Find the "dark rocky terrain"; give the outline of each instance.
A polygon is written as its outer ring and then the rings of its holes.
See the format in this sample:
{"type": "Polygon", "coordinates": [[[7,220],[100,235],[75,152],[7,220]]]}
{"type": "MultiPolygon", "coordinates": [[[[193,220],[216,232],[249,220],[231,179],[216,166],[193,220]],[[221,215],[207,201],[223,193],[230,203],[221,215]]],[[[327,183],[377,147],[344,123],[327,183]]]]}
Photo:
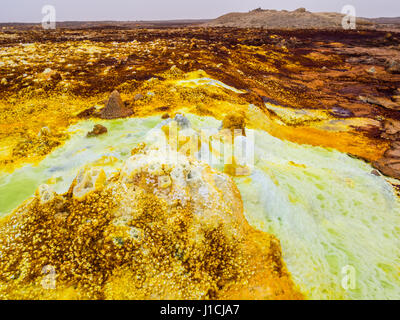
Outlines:
{"type": "MultiPolygon", "coordinates": [[[[329,111],[334,118],[355,122],[344,132],[334,133],[324,130],[304,131],[308,123],[302,123],[303,129],[293,127],[290,132],[276,129],[272,134],[297,142],[333,147],[371,162],[386,175],[400,178],[400,146],[398,142],[400,135],[400,33],[394,32],[367,30],[272,30],[237,28],[175,27],[129,28],[116,25],[97,26],[77,24],[74,28],[59,28],[51,31],[19,25],[3,26],[0,35],[0,45],[8,62],[0,70],[1,121],[0,135],[5,137],[24,136],[23,130],[18,126],[9,126],[18,114],[21,119],[21,125],[32,118],[32,114],[21,110],[15,110],[15,105],[34,96],[62,97],[67,94],[80,99],[79,105],[95,99],[105,99],[113,90],[128,84],[138,91],[133,94],[141,94],[140,89],[151,78],[163,79],[162,73],[174,66],[185,73],[202,69],[212,77],[248,93],[241,98],[264,109],[265,102],[289,108],[329,111]],[[87,54],[81,53],[79,41],[86,41],[85,46],[94,46],[105,53],[87,54]],[[44,56],[39,59],[26,50],[25,44],[33,43],[44,56]],[[135,42],[135,49],[115,49],[116,45],[128,44],[135,42]],[[47,57],[52,57],[51,65],[47,57]]],[[[161,111],[168,112],[167,102],[159,100],[161,111]]],[[[68,110],[63,110],[63,119],[68,116],[68,110]]],[[[140,103],[132,100],[132,106],[140,103]]]]}

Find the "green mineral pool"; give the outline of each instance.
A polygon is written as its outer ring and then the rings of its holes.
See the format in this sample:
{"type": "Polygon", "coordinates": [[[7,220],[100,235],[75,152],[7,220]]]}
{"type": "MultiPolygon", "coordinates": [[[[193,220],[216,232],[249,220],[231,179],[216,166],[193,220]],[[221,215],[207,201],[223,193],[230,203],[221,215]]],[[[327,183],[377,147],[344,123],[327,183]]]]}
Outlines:
{"type": "MultiPolygon", "coordinates": [[[[306,296],[312,299],[400,299],[400,205],[394,189],[386,177],[371,174],[372,168],[369,164],[334,150],[306,145],[301,145],[278,139],[263,131],[249,130],[254,136],[255,146],[254,165],[250,176],[234,178],[241,193],[246,216],[250,224],[259,229],[275,235],[281,242],[284,260],[295,281],[306,296]],[[350,287],[345,285],[348,270],[353,270],[354,284],[350,287]]],[[[129,157],[134,146],[144,141],[148,144],[160,142],[151,138],[151,132],[157,129],[162,121],[159,117],[150,117],[101,121],[82,121],[68,128],[71,136],[65,144],[54,151],[37,165],[28,165],[9,174],[0,174],[0,215],[6,215],[32,195],[40,184],[51,182],[58,193],[66,192],[81,166],[101,161],[108,176],[120,168],[121,163],[129,157]],[[85,137],[96,122],[108,128],[107,134],[91,138],[85,137]]],[[[208,128],[218,129],[222,122],[210,117],[202,117],[187,114],[193,129],[208,128]]]]}

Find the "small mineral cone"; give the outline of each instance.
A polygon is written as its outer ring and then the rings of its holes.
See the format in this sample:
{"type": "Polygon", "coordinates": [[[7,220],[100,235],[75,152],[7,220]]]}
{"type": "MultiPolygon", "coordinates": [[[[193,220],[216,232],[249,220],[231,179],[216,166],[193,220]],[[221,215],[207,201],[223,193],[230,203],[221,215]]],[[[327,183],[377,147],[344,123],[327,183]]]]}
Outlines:
{"type": "Polygon", "coordinates": [[[245,117],[243,114],[236,112],[232,112],[228,114],[227,114],[223,120],[222,125],[222,129],[229,129],[233,132],[235,129],[238,130],[242,130],[242,135],[246,137],[245,128],[245,117]]]}
{"type": "Polygon", "coordinates": [[[101,113],[100,117],[103,119],[111,119],[122,118],[127,117],[133,114],[132,110],[125,107],[124,103],[121,98],[119,92],[115,89],[111,94],[105,108],[101,111],[101,113]]]}

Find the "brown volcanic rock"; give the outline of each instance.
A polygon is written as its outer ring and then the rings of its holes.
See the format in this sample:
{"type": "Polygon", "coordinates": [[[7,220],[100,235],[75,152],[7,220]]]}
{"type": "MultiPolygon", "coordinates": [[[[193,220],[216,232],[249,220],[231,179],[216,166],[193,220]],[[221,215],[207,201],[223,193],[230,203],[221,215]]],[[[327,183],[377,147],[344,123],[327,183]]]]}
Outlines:
{"type": "Polygon", "coordinates": [[[385,157],[390,158],[396,158],[400,159],[400,149],[398,148],[394,148],[396,149],[390,148],[392,149],[387,150],[384,155],[385,157]]]}
{"type": "Polygon", "coordinates": [[[93,130],[87,133],[87,137],[92,137],[104,134],[108,132],[107,128],[102,125],[98,124],[96,124],[93,129],[93,130]]]}
{"type": "Polygon", "coordinates": [[[77,117],[80,118],[87,118],[99,115],[97,113],[97,109],[94,107],[90,107],[77,114],[77,117]]]}
{"type": "Polygon", "coordinates": [[[400,74],[400,61],[392,59],[387,61],[386,66],[388,72],[394,74],[400,74]]]}
{"type": "MultiPolygon", "coordinates": [[[[394,141],[391,146],[391,148],[386,151],[381,159],[372,163],[373,167],[380,170],[384,174],[388,176],[393,177],[400,180],[400,142],[394,141]]],[[[396,130],[392,131],[393,132],[396,130]]]]}
{"type": "Polygon", "coordinates": [[[383,97],[379,97],[359,96],[360,100],[366,103],[375,104],[379,106],[381,106],[388,109],[396,110],[400,110],[400,106],[399,104],[392,101],[391,100],[391,99],[383,97]]]}
{"type": "Polygon", "coordinates": [[[398,158],[382,158],[372,163],[372,166],[381,171],[384,175],[392,177],[398,179],[400,179],[400,159],[398,158]]]}
{"type": "Polygon", "coordinates": [[[125,107],[125,105],[121,98],[120,93],[116,90],[114,90],[111,94],[107,103],[104,109],[101,111],[100,118],[105,119],[111,119],[122,118],[127,117],[133,114],[133,111],[130,109],[125,107]]]}
{"type": "Polygon", "coordinates": [[[400,121],[392,119],[385,119],[383,122],[383,132],[381,135],[382,138],[388,139],[394,141],[400,139],[400,121]]]}

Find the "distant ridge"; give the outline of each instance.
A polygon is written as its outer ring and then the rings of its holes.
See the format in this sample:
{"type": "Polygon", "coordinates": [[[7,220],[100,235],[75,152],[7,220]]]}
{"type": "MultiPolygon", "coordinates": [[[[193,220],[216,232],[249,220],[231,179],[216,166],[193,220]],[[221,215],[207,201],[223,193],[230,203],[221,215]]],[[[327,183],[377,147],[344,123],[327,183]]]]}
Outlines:
{"type": "MultiPolygon", "coordinates": [[[[342,19],[344,15],[339,13],[329,12],[313,13],[308,11],[304,8],[300,8],[293,11],[281,10],[283,11],[271,10],[266,10],[260,8],[244,13],[239,13],[235,12],[226,14],[206,24],[207,26],[214,27],[234,27],[253,28],[280,29],[332,29],[342,28],[342,19]]],[[[373,26],[374,23],[364,18],[357,18],[357,24],[365,27],[369,26],[373,26]]]]}
{"type": "MultiPolygon", "coordinates": [[[[61,21],[57,22],[57,28],[68,28],[72,29],[77,28],[77,29],[90,28],[131,28],[140,27],[144,28],[159,27],[177,27],[194,26],[203,25],[208,22],[213,21],[208,19],[177,19],[175,20],[170,20],[128,21],[61,21]]],[[[13,27],[19,29],[24,29],[34,27],[41,27],[41,22],[7,22],[5,23],[0,23],[0,27],[13,27]]]]}
{"type": "Polygon", "coordinates": [[[383,24],[400,24],[400,17],[381,17],[377,18],[371,18],[367,19],[369,20],[376,23],[383,24]]]}

